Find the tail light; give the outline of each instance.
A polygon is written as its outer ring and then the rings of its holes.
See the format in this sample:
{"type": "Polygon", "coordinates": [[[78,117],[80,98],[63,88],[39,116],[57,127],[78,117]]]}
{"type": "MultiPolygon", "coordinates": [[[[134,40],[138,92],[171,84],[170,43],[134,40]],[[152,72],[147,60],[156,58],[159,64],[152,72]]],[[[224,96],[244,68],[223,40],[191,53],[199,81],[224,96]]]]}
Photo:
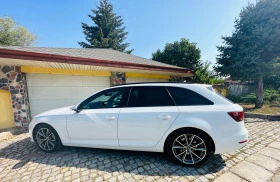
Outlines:
{"type": "Polygon", "coordinates": [[[245,140],[240,142],[238,143],[240,144],[248,142],[248,140],[245,140]]]}
{"type": "Polygon", "coordinates": [[[234,120],[238,122],[243,120],[244,118],[244,112],[243,111],[241,112],[228,112],[228,113],[234,120]]]}

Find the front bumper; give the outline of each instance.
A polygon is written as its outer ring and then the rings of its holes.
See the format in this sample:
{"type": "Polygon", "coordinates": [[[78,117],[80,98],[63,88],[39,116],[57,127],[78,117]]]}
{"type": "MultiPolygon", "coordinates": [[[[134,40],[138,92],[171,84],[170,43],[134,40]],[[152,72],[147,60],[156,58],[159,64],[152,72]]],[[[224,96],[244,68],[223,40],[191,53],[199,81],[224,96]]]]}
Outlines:
{"type": "Polygon", "coordinates": [[[34,142],[33,133],[34,125],[34,121],[32,120],[29,125],[29,131],[30,141],[33,142],[34,142]]]}

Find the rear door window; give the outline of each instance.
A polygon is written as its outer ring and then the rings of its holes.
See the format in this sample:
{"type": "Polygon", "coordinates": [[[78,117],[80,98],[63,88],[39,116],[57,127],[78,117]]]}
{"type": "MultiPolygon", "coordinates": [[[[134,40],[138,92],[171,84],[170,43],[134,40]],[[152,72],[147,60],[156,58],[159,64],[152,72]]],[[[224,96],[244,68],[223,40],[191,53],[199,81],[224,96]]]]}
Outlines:
{"type": "Polygon", "coordinates": [[[171,95],[177,106],[184,106],[201,105],[213,105],[213,102],[209,100],[201,95],[195,92],[188,89],[177,87],[167,87],[167,88],[171,95]]]}
{"type": "Polygon", "coordinates": [[[131,90],[128,103],[128,107],[148,107],[167,106],[173,106],[175,105],[172,99],[167,91],[165,87],[157,86],[140,86],[138,87],[131,87],[131,90]]]}

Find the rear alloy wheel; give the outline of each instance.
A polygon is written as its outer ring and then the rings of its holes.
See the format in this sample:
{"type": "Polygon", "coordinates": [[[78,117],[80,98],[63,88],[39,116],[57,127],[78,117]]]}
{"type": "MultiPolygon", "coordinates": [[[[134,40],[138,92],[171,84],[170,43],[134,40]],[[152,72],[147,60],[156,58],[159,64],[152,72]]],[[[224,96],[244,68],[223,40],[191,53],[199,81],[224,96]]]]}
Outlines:
{"type": "Polygon", "coordinates": [[[61,143],[60,139],[55,130],[51,127],[47,125],[42,125],[37,128],[36,127],[35,134],[35,140],[40,149],[44,151],[45,152],[53,152],[60,148],[61,144],[61,143]]]}
{"type": "Polygon", "coordinates": [[[180,132],[170,137],[168,142],[167,145],[167,153],[171,159],[172,159],[181,164],[188,166],[197,166],[203,163],[208,159],[211,152],[211,145],[208,139],[205,135],[195,131],[191,132],[180,132]]]}

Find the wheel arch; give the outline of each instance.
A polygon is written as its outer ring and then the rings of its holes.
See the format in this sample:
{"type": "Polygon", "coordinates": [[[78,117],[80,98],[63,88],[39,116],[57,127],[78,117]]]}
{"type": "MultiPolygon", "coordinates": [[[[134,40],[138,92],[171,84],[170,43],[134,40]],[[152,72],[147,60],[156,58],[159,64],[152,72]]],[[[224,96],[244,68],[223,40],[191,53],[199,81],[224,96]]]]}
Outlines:
{"type": "Polygon", "coordinates": [[[164,152],[166,151],[167,143],[168,139],[175,134],[180,131],[192,130],[196,130],[196,131],[204,133],[210,140],[211,145],[211,149],[214,153],[216,149],[215,144],[213,139],[206,131],[193,127],[181,127],[183,128],[178,128],[171,132],[166,138],[164,142],[164,152]]]}
{"type": "Polygon", "coordinates": [[[37,123],[34,127],[32,131],[32,135],[34,142],[35,140],[35,132],[38,127],[42,125],[47,125],[53,129],[59,137],[59,138],[61,142],[61,137],[57,131],[51,124],[44,122],[40,123],[37,123]]]}

